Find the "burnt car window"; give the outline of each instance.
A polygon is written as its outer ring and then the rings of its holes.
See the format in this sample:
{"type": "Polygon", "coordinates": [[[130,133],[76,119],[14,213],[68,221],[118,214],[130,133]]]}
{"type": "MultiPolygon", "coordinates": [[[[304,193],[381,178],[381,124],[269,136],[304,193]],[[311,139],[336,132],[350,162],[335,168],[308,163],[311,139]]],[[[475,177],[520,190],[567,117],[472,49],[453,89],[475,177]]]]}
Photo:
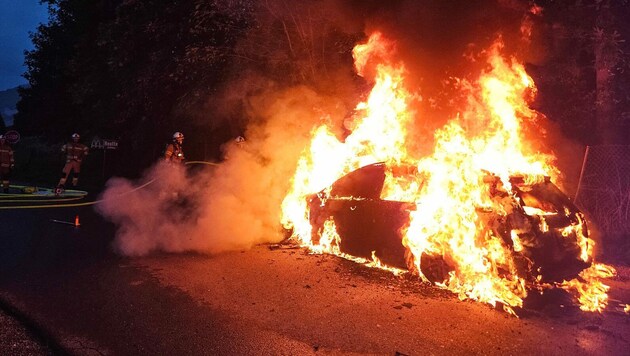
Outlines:
{"type": "Polygon", "coordinates": [[[517,194],[521,199],[524,205],[530,207],[537,208],[550,213],[564,213],[566,209],[573,210],[578,210],[577,208],[560,189],[548,180],[544,182],[534,184],[530,186],[526,186],[518,185],[514,187],[517,194]]]}
{"type": "Polygon", "coordinates": [[[349,173],[345,176],[339,179],[332,185],[331,196],[336,197],[348,197],[370,199],[379,199],[383,188],[385,177],[385,170],[386,168],[384,163],[376,163],[361,168],[349,173]]]}

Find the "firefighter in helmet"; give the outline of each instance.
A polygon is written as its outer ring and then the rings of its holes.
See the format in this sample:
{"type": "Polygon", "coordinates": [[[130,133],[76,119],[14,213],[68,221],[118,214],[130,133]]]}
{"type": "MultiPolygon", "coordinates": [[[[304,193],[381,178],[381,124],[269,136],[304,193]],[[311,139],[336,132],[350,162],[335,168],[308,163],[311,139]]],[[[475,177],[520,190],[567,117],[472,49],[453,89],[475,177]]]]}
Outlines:
{"type": "Polygon", "coordinates": [[[14,163],[13,150],[6,141],[5,137],[2,135],[0,135],[0,183],[3,189],[3,193],[8,193],[9,189],[9,177],[11,172],[14,167],[14,163]]]}
{"type": "Polygon", "coordinates": [[[224,160],[228,160],[230,157],[229,153],[232,152],[233,148],[230,148],[234,146],[242,149],[243,148],[245,147],[246,140],[244,136],[240,135],[239,134],[233,141],[229,141],[222,145],[221,146],[221,150],[223,157],[224,160]]]}
{"type": "Polygon", "coordinates": [[[82,161],[88,153],[88,147],[79,142],[80,136],[77,132],[71,135],[72,141],[62,146],[61,150],[66,156],[66,162],[62,172],[62,176],[57,187],[59,192],[66,188],[65,187],[66,182],[72,170],[73,173],[72,184],[75,187],[78,183],[79,176],[80,174],[82,161]]]}
{"type": "Polygon", "coordinates": [[[172,142],[167,145],[164,154],[164,160],[168,163],[183,163],[185,159],[183,150],[183,146],[184,135],[180,132],[175,132],[172,137],[172,142]]]}

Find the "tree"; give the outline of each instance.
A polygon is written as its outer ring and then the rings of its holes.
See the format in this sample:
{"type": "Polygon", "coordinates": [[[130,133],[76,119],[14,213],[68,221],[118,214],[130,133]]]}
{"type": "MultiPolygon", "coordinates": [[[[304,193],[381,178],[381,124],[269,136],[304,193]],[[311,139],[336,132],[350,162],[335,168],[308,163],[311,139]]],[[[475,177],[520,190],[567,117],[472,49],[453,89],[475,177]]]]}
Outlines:
{"type": "MultiPolygon", "coordinates": [[[[624,114],[616,105],[624,100],[619,94],[625,93],[624,89],[618,94],[615,89],[615,82],[623,81],[624,71],[630,69],[629,63],[624,63],[623,49],[622,45],[624,40],[616,28],[618,24],[613,13],[623,13],[622,8],[616,9],[610,0],[596,1],[597,11],[596,26],[593,30],[596,82],[596,98],[595,105],[597,126],[601,142],[605,144],[619,144],[626,138],[629,133],[623,119],[624,114]],[[626,130],[621,129],[625,126],[626,130]]],[[[622,21],[627,21],[625,15],[622,21]]],[[[630,14],[627,10],[626,15],[630,14]]]]}
{"type": "Polygon", "coordinates": [[[27,69],[25,76],[30,85],[19,90],[21,98],[17,105],[18,111],[15,120],[17,126],[27,134],[45,134],[51,140],[57,140],[75,131],[89,130],[91,124],[83,119],[81,107],[93,104],[81,102],[85,96],[80,92],[94,90],[89,86],[85,87],[81,85],[89,82],[90,74],[99,73],[99,53],[95,44],[99,26],[111,16],[112,10],[119,1],[111,0],[90,1],[72,0],[44,0],[48,5],[50,21],[46,24],[40,24],[36,32],[31,34],[34,50],[25,52],[25,62],[27,69]]]}
{"type": "Polygon", "coordinates": [[[300,84],[316,87],[319,91],[334,92],[337,85],[336,81],[343,72],[353,73],[352,50],[357,41],[364,37],[363,29],[349,32],[340,27],[345,20],[338,18],[338,10],[328,2],[313,0],[294,2],[283,0],[265,0],[256,3],[254,24],[248,33],[246,40],[241,42],[237,49],[238,68],[248,68],[259,72],[280,85],[290,86],[300,84]]]}
{"type": "Polygon", "coordinates": [[[116,19],[103,29],[100,44],[109,50],[107,63],[117,91],[110,100],[117,114],[110,123],[111,129],[122,133],[131,146],[132,155],[141,162],[154,161],[166,138],[175,131],[194,132],[201,134],[213,123],[196,120],[206,100],[225,79],[223,72],[230,63],[234,45],[248,27],[252,9],[249,0],[236,0],[228,2],[199,0],[164,4],[160,1],[148,1],[128,0],[116,8],[116,19]]]}
{"type": "Polygon", "coordinates": [[[136,170],[154,161],[168,132],[196,127],[192,119],[201,105],[223,79],[222,72],[229,62],[233,46],[248,27],[252,9],[250,0],[216,1],[197,0],[164,2],[152,0],[107,0],[93,1],[71,0],[45,0],[49,7],[50,19],[49,24],[41,25],[32,36],[35,49],[26,53],[27,74],[31,87],[21,90],[20,112],[15,121],[26,134],[45,134],[49,140],[56,141],[74,131],[120,137],[127,145],[130,167],[136,170]]]}
{"type": "Polygon", "coordinates": [[[584,144],[619,143],[628,144],[628,123],[630,119],[630,98],[623,87],[630,82],[630,63],[624,54],[629,52],[628,43],[623,39],[630,37],[630,30],[625,22],[630,13],[627,1],[589,0],[591,1],[576,0],[563,2],[547,1],[538,1],[544,8],[547,44],[547,61],[534,69],[536,80],[539,84],[542,110],[552,119],[558,121],[569,136],[576,138],[584,144]]]}

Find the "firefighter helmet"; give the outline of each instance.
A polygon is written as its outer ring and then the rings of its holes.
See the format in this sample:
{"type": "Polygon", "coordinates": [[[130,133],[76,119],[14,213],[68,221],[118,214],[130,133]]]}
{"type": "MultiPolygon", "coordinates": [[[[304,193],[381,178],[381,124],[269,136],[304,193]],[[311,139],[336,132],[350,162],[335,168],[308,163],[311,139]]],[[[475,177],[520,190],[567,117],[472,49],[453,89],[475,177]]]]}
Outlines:
{"type": "Polygon", "coordinates": [[[73,133],[71,137],[74,139],[76,138],[77,139],[81,138],[79,137],[81,136],[77,133],[73,133]]]}
{"type": "Polygon", "coordinates": [[[184,135],[180,132],[176,132],[173,134],[173,138],[174,140],[179,139],[184,139],[184,135]]]}
{"type": "Polygon", "coordinates": [[[4,135],[0,135],[0,140],[4,140],[5,139],[4,135]]]}
{"type": "Polygon", "coordinates": [[[235,140],[238,144],[239,142],[239,144],[244,142],[245,140],[246,139],[242,136],[238,136],[235,140]]]}

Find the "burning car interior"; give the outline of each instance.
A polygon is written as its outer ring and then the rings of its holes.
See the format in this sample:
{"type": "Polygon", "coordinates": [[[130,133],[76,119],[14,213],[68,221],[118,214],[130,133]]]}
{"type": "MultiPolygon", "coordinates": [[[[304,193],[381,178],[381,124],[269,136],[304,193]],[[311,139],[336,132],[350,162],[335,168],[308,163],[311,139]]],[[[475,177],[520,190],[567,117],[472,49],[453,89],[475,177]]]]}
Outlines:
{"type": "MultiPolygon", "coordinates": [[[[581,240],[586,240],[588,232],[583,215],[559,189],[547,178],[532,184],[526,184],[522,177],[511,177],[512,188],[509,192],[502,186],[498,177],[487,174],[488,192],[501,209],[476,208],[480,219],[492,235],[499,238],[512,255],[516,267],[526,275],[529,282],[557,282],[575,277],[582,270],[588,266],[588,261],[583,260],[580,245],[581,240]]],[[[356,170],[339,179],[329,187],[308,198],[313,243],[319,244],[328,224],[333,223],[340,238],[330,242],[343,253],[369,259],[374,255],[383,263],[389,266],[406,269],[421,274],[432,282],[443,282],[452,268],[442,256],[427,254],[422,256],[419,271],[409,252],[403,245],[402,231],[409,222],[409,212],[423,209],[412,202],[393,201],[382,199],[381,194],[387,171],[392,172],[385,163],[375,163],[356,170]]],[[[509,273],[507,266],[502,266],[503,273],[509,273]]],[[[416,173],[414,177],[422,177],[416,173]]]]}

